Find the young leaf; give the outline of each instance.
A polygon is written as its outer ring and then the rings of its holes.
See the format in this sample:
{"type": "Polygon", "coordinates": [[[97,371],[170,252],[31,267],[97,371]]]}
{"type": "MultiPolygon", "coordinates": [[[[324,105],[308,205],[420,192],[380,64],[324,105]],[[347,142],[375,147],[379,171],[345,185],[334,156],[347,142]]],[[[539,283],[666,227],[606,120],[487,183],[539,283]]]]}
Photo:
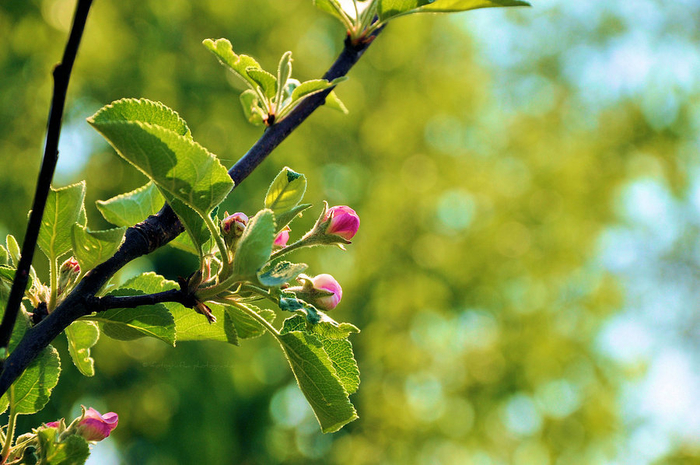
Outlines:
{"type": "Polygon", "coordinates": [[[305,176],[292,170],[286,166],[276,177],[271,184],[267,192],[264,202],[264,207],[272,210],[277,218],[281,214],[289,211],[296,207],[303,198],[307,185],[307,181],[305,176]]]}
{"type": "Polygon", "coordinates": [[[233,264],[233,273],[243,278],[254,278],[259,270],[264,266],[270,257],[276,230],[273,212],[268,208],[257,213],[249,222],[239,242],[233,264]]]}
{"type": "MultiPolygon", "coordinates": [[[[321,342],[332,363],[338,378],[349,395],[355,393],[359,387],[360,379],[359,369],[355,359],[351,343],[347,339],[351,333],[359,333],[359,329],[348,323],[343,323],[334,325],[328,322],[323,321],[318,324],[311,326],[311,331],[321,342]]],[[[282,333],[294,331],[306,331],[307,325],[304,317],[297,314],[284,321],[282,333]]]]}
{"type": "Polygon", "coordinates": [[[41,457],[41,464],[50,465],[83,465],[86,461],[90,454],[88,442],[84,438],[79,435],[73,434],[64,438],[59,442],[57,436],[57,428],[42,428],[37,431],[37,437],[39,444],[39,450],[41,457]]]}
{"type": "Polygon", "coordinates": [[[289,362],[298,384],[313,410],[323,432],[328,433],[337,431],[346,424],[358,418],[357,414],[352,404],[349,400],[348,394],[320,340],[314,335],[300,331],[290,331],[279,335],[278,339],[289,362]]]}
{"type": "Polygon", "coordinates": [[[265,111],[262,108],[258,92],[249,89],[240,94],[240,100],[246,117],[249,122],[257,126],[261,126],[265,124],[264,119],[267,115],[265,111]]]}
{"type": "Polygon", "coordinates": [[[246,70],[248,75],[263,91],[263,93],[268,100],[273,98],[276,94],[277,86],[277,78],[268,72],[258,68],[251,67],[246,70]]]}
{"type": "Polygon", "coordinates": [[[203,216],[224,200],[232,188],[233,183],[226,170],[216,157],[191,139],[189,133],[185,136],[173,130],[174,124],[167,118],[172,118],[173,111],[144,99],[139,100],[123,99],[104,107],[88,119],[89,123],[109,141],[118,154],[145,174],[158,186],[162,193],[166,192],[203,216]],[[165,121],[168,125],[159,126],[151,121],[165,121]]]}
{"type": "Polygon", "coordinates": [[[83,204],[85,192],[85,181],[58,189],[51,188],[47,201],[37,242],[39,247],[51,262],[72,249],[71,233],[72,226],[78,222],[80,212],[83,204]]]}
{"type": "Polygon", "coordinates": [[[378,14],[380,21],[384,22],[395,17],[410,14],[422,12],[454,12],[491,7],[530,6],[528,2],[517,0],[378,0],[378,14]]]}
{"type": "Polygon", "coordinates": [[[335,17],[339,19],[348,30],[352,27],[352,23],[351,19],[348,14],[344,10],[338,0],[314,0],[314,5],[320,10],[330,14],[335,17]]]}
{"type": "Polygon", "coordinates": [[[325,105],[329,108],[340,111],[345,114],[349,114],[349,111],[345,105],[333,90],[326,98],[325,105]]]}
{"type": "Polygon", "coordinates": [[[121,244],[126,231],[126,227],[117,228],[103,231],[91,231],[85,227],[78,224],[74,224],[72,230],[72,245],[73,251],[83,271],[91,270],[112,256],[117,250],[121,244]]]}
{"type": "Polygon", "coordinates": [[[8,264],[10,260],[9,252],[7,250],[4,246],[0,244],[0,265],[8,265],[8,264]]]}
{"type": "Polygon", "coordinates": [[[117,226],[132,226],[144,220],[149,216],[158,212],[165,202],[164,196],[162,196],[153,182],[149,183],[135,190],[117,196],[105,201],[97,201],[96,204],[98,209],[106,220],[117,226]]]}
{"type": "Polygon", "coordinates": [[[301,216],[302,212],[306,210],[312,206],[311,204],[302,204],[297,206],[286,212],[282,213],[278,216],[276,216],[277,224],[277,231],[280,231],[298,216],[301,216]]]}
{"type": "Polygon", "coordinates": [[[261,69],[260,65],[251,57],[244,55],[237,55],[233,52],[231,43],[226,39],[222,39],[217,40],[205,39],[202,44],[211,51],[219,60],[219,61],[254,90],[257,83],[248,74],[247,70],[250,68],[261,69]]]}
{"type": "MultiPolygon", "coordinates": [[[[20,414],[31,414],[40,411],[46,404],[49,400],[52,390],[57,384],[60,372],[60,359],[57,350],[51,346],[47,346],[31,363],[28,367],[13,384],[11,388],[14,390],[14,401],[15,411],[20,414]]],[[[0,401],[0,405],[4,406],[7,405],[8,394],[6,393],[0,401]]]]}
{"type": "Polygon", "coordinates": [[[86,321],[76,321],[67,327],[65,331],[68,342],[69,353],[74,364],[82,374],[89,377],[94,376],[95,372],[94,367],[94,360],[90,355],[90,350],[97,342],[99,338],[99,328],[95,323],[86,321]]]}
{"type": "Polygon", "coordinates": [[[21,250],[19,245],[17,241],[14,236],[10,234],[6,236],[6,242],[9,255],[10,253],[11,264],[15,267],[17,267],[21,256],[21,250]]]}
{"type": "Polygon", "coordinates": [[[307,269],[307,265],[302,263],[295,264],[287,261],[283,261],[277,263],[268,269],[261,270],[258,274],[258,281],[265,286],[272,287],[278,287],[292,280],[307,269]]]}
{"type": "Polygon", "coordinates": [[[180,240],[174,246],[192,246],[193,250],[185,250],[198,255],[203,255],[203,250],[207,249],[206,245],[211,240],[211,234],[204,221],[203,215],[195,211],[180,200],[171,196],[169,192],[162,192],[168,203],[175,212],[185,228],[187,235],[181,237],[186,237],[190,240],[180,240]]]}
{"type": "Polygon", "coordinates": [[[292,73],[292,54],[290,50],[282,56],[278,66],[277,81],[277,87],[275,99],[276,104],[279,108],[283,99],[283,93],[285,86],[287,82],[290,78],[292,73]]]}
{"type": "MultiPolygon", "coordinates": [[[[266,332],[266,328],[244,311],[235,306],[222,304],[221,306],[227,313],[236,329],[239,339],[248,339],[258,337],[266,332]]],[[[276,316],[274,311],[267,309],[262,309],[250,304],[240,304],[257,313],[270,323],[273,323],[276,316]]],[[[219,307],[216,303],[212,305],[219,307]]]]}

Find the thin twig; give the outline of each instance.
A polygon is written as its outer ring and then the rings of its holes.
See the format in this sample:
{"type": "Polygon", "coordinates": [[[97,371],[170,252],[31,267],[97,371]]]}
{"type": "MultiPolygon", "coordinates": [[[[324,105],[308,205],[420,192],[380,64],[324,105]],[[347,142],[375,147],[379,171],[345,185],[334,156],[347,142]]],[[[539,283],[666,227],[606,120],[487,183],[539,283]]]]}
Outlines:
{"type": "MultiPolygon", "coordinates": [[[[150,253],[174,239],[184,230],[173,210],[166,204],[157,215],[151,216],[142,222],[127,230],[124,241],[115,255],[86,274],[77,286],[55,310],[37,325],[27,330],[23,338],[7,359],[3,370],[0,374],[0,395],[4,394],[10,386],[36,357],[43,350],[68,326],[77,319],[99,310],[95,305],[94,297],[114,274],[129,262],[143,255],[150,253]]],[[[238,186],[277,146],[317,108],[323,104],[330,89],[306,99],[281,122],[270,127],[247,153],[229,170],[229,174],[238,186]]],[[[333,79],[345,75],[359,59],[372,42],[371,39],[360,45],[354,45],[346,40],[344,49],[324,77],[328,79],[333,79]]]]}
{"type": "Polygon", "coordinates": [[[22,248],[21,255],[0,328],[0,356],[6,352],[14,325],[29,277],[29,273],[41,225],[42,218],[58,158],[58,146],[67,90],[73,66],[78,50],[91,4],[93,0],[79,0],[76,8],[72,27],[62,60],[53,70],[54,89],[49,115],[45,148],[32,208],[22,248]]]}

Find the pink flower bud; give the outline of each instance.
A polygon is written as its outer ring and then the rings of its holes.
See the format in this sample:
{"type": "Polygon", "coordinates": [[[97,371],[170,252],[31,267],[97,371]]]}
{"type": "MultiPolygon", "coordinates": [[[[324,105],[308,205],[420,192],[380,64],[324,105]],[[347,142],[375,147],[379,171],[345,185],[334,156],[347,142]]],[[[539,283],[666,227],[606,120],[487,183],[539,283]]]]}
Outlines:
{"type": "Polygon", "coordinates": [[[60,421],[54,421],[44,424],[48,427],[55,428],[59,428],[60,424],[60,421]]]}
{"type": "Polygon", "coordinates": [[[74,257],[71,257],[63,262],[59,269],[58,286],[57,295],[61,295],[65,290],[71,287],[76,283],[80,273],[80,266],[78,262],[74,257]]]}
{"type": "Polygon", "coordinates": [[[328,209],[323,219],[323,221],[328,223],[325,232],[327,234],[340,236],[344,239],[349,240],[357,233],[360,223],[359,217],[354,210],[347,206],[335,206],[328,209]]]}
{"type": "Polygon", "coordinates": [[[284,248],[282,247],[286,247],[289,240],[289,233],[291,230],[287,225],[283,230],[279,232],[275,239],[273,243],[274,246],[284,248]]]}
{"type": "Polygon", "coordinates": [[[117,427],[118,421],[118,416],[115,412],[110,412],[103,415],[91,407],[88,410],[84,411],[83,417],[79,422],[77,431],[82,437],[88,441],[100,441],[109,436],[113,429],[117,427]]]}
{"type": "Polygon", "coordinates": [[[333,310],[338,304],[342,297],[342,288],[335,278],[329,274],[320,274],[311,279],[311,281],[315,290],[327,291],[332,293],[332,295],[317,296],[313,298],[311,303],[323,310],[333,310]]]}
{"type": "Polygon", "coordinates": [[[228,216],[228,212],[225,212],[225,218],[221,222],[221,227],[224,235],[228,236],[232,234],[236,237],[240,237],[243,233],[248,222],[248,217],[244,213],[238,212],[228,216]]]}

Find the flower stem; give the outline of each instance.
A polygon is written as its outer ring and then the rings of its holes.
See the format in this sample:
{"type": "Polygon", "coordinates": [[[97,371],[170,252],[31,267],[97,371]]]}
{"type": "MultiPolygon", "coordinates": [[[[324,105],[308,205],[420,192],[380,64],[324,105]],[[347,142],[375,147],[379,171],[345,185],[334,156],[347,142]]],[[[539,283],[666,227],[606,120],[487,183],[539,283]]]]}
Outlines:
{"type": "Polygon", "coordinates": [[[10,387],[8,394],[9,398],[10,411],[9,416],[5,442],[3,446],[1,454],[2,462],[4,464],[6,460],[9,455],[11,446],[13,440],[15,428],[15,422],[17,415],[14,402],[14,387],[10,387]]]}

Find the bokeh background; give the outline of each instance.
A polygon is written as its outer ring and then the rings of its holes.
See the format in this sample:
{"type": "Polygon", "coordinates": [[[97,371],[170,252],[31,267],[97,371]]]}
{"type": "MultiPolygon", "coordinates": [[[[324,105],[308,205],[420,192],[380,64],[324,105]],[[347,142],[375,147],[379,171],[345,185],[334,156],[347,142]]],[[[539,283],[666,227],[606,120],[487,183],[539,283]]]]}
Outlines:
{"type": "MultiPolygon", "coordinates": [[[[344,300],[333,316],[363,329],[353,340],[362,375],[361,389],[353,398],[361,418],[334,435],[322,435],[273,339],[265,337],[236,346],[184,342],[174,349],[148,338],[127,345],[104,338],[94,350],[98,375],[84,379],[71,364],[62,337],[55,342],[63,357],[63,375],[47,409],[20,422],[19,433],[58,417],[76,415],[81,403],[121,415],[113,437],[95,447],[92,464],[453,464],[457,465],[700,464],[700,139],[700,2],[693,0],[582,1],[536,0],[533,8],[483,10],[453,15],[417,15],[395,20],[377,40],[337,92],[352,112],[347,116],[321,108],[233,193],[225,207],[251,214],[260,208],[267,184],[285,164],[309,176],[307,198],[317,209],[297,223],[293,236],[311,224],[322,200],[354,207],[362,218],[361,230],[348,251],[316,249],[298,254],[314,273],[331,272],[344,285],[344,300]]],[[[84,120],[101,106],[122,97],[145,97],[164,102],[186,118],[196,139],[230,165],[254,143],[261,131],[245,123],[238,101],[238,86],[200,42],[205,38],[227,37],[237,52],[249,54],[273,70],[282,52],[293,50],[295,75],[304,80],[321,76],[342,48],[343,29],[306,0],[199,1],[95,0],[70,86],[56,186],[87,179],[88,218],[92,229],[107,227],[93,204],[144,184],[144,177],[119,159],[84,120]]],[[[75,0],[4,0],[0,6],[0,233],[22,237],[40,160],[51,89],[50,70],[62,54],[75,0]]],[[[168,249],[132,263],[119,278],[152,269],[172,279],[192,272],[193,258],[168,249]]]]}

